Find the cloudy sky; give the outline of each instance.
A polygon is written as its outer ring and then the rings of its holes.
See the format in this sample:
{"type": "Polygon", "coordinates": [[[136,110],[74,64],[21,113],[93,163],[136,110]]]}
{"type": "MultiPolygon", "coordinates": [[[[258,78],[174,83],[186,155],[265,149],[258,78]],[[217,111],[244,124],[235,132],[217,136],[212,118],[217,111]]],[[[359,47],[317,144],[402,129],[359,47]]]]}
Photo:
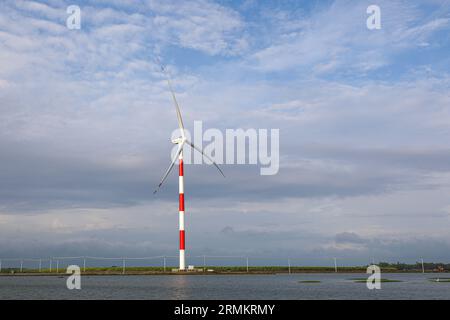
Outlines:
{"type": "Polygon", "coordinates": [[[273,176],[261,176],[258,165],[224,165],[225,180],[209,165],[190,165],[185,168],[187,248],[190,255],[243,255],[272,258],[294,257],[308,261],[331,258],[417,261],[421,258],[450,262],[450,1],[267,1],[195,0],[191,1],[73,0],[38,1],[6,0],[0,2],[0,257],[42,257],[76,255],[127,256],[176,255],[178,246],[177,177],[174,172],[158,195],[151,194],[170,161],[171,133],[177,126],[174,108],[155,58],[160,57],[172,75],[186,125],[191,130],[195,120],[202,120],[205,129],[280,128],[280,172],[273,176]],[[75,4],[81,8],[81,30],[70,30],[66,27],[67,7],[75,4]],[[381,8],[381,30],[368,30],[366,8],[373,3],[381,8]]]}

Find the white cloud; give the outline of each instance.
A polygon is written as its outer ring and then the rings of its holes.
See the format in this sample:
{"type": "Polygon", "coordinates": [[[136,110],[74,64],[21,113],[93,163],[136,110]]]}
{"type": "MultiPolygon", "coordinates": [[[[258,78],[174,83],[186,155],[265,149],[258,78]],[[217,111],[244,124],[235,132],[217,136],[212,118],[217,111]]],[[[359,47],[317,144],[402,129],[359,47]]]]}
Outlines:
{"type": "Polygon", "coordinates": [[[238,14],[229,9],[207,1],[200,0],[200,1],[189,2],[179,1],[173,3],[158,1],[151,1],[150,10],[156,14],[152,21],[152,25],[155,27],[154,32],[157,38],[183,47],[196,49],[213,55],[220,54],[241,53],[240,50],[245,48],[245,41],[240,34],[244,26],[244,23],[238,14]]]}
{"type": "Polygon", "coordinates": [[[270,45],[255,52],[247,61],[248,65],[263,72],[280,71],[296,68],[311,69],[320,74],[338,71],[367,72],[391,64],[396,54],[401,51],[418,46],[426,41],[435,32],[448,27],[448,18],[437,18],[430,21],[424,21],[421,13],[416,7],[410,3],[383,1],[376,3],[381,7],[382,17],[382,30],[369,31],[366,27],[367,12],[368,2],[334,1],[331,5],[309,16],[304,16],[301,12],[298,16],[281,12],[274,13],[274,15],[282,15],[283,19],[279,22],[283,27],[292,26],[287,29],[278,29],[277,37],[273,36],[274,40],[270,45]]]}

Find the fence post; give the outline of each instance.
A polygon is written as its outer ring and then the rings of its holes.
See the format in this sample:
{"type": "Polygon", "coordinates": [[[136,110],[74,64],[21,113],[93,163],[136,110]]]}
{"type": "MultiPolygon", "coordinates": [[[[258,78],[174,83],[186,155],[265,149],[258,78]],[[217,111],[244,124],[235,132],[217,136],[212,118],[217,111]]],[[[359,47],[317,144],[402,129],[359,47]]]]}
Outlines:
{"type": "Polygon", "coordinates": [[[338,272],[337,267],[337,258],[334,258],[335,272],[336,274],[338,272]]]}
{"type": "Polygon", "coordinates": [[[246,260],[247,274],[249,271],[249,259],[247,256],[246,260]]]}
{"type": "Polygon", "coordinates": [[[125,269],[126,267],[125,262],[125,258],[123,258],[123,263],[122,274],[125,274],[125,269]]]}
{"type": "Polygon", "coordinates": [[[291,274],[291,266],[290,259],[288,259],[288,264],[289,274],[291,274]]]}

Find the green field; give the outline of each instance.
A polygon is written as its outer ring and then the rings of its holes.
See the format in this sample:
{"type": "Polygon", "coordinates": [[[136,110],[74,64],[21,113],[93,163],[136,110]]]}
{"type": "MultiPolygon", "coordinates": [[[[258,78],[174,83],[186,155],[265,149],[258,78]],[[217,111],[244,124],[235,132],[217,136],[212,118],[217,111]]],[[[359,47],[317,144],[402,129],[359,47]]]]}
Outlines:
{"type": "MultiPolygon", "coordinates": [[[[198,267],[192,271],[187,271],[181,273],[198,274],[264,274],[287,273],[335,273],[335,267],[299,266],[291,266],[290,268],[286,266],[251,266],[247,268],[246,266],[206,266],[204,267],[198,267]]],[[[167,266],[166,268],[160,267],[126,267],[125,272],[122,267],[112,266],[110,267],[87,267],[85,270],[81,267],[82,274],[102,275],[123,274],[176,274],[181,272],[171,271],[177,267],[167,266]]],[[[64,274],[66,269],[62,267],[58,269],[58,273],[54,267],[50,272],[50,269],[43,269],[40,271],[37,269],[23,269],[22,272],[17,268],[2,268],[0,275],[41,274],[64,274]]],[[[381,267],[382,272],[387,273],[420,272],[422,271],[412,268],[400,269],[395,267],[395,265],[381,267]]],[[[367,266],[355,266],[353,267],[338,267],[338,273],[366,273],[367,266]]],[[[384,282],[389,282],[389,279],[384,279],[384,282]]],[[[443,277],[441,281],[447,281],[443,277]]],[[[356,281],[362,279],[350,279],[356,281]]]]}
{"type": "MultiPolygon", "coordinates": [[[[334,273],[335,271],[334,267],[293,267],[289,268],[285,266],[254,266],[250,267],[240,266],[207,266],[205,267],[198,267],[193,271],[187,271],[187,273],[194,274],[239,274],[250,273],[254,274],[289,273],[334,273]]],[[[163,267],[126,267],[125,272],[127,274],[146,274],[177,273],[171,271],[178,268],[177,267],[168,266],[164,269],[163,267]]],[[[84,271],[82,267],[81,268],[82,273],[89,274],[123,274],[123,267],[87,267],[84,271]]],[[[366,272],[366,267],[341,267],[338,272],[353,273],[366,272]]],[[[38,269],[23,269],[23,273],[37,273],[43,274],[56,273],[56,270],[42,269],[40,273],[38,269]]],[[[13,269],[3,269],[1,273],[4,274],[21,274],[20,269],[15,268],[13,269]]],[[[66,269],[60,268],[59,273],[64,273],[66,269]]]]}

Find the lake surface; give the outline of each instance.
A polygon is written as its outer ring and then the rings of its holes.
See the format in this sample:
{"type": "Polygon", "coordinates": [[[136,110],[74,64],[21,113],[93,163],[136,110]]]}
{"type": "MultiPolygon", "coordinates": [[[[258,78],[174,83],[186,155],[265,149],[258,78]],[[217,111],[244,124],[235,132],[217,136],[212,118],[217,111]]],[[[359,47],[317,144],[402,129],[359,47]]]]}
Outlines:
{"type": "Polygon", "coordinates": [[[367,278],[367,274],[339,274],[247,275],[191,275],[113,276],[81,276],[81,290],[68,290],[66,286],[67,277],[47,276],[0,276],[0,299],[156,299],[295,299],[443,299],[450,300],[450,283],[438,282],[430,282],[428,278],[439,277],[450,277],[449,274],[383,274],[383,278],[399,280],[403,282],[381,283],[381,290],[368,290],[365,283],[356,283],[348,279],[357,278],[367,278]],[[298,283],[304,280],[319,280],[321,283],[298,283]]]}

